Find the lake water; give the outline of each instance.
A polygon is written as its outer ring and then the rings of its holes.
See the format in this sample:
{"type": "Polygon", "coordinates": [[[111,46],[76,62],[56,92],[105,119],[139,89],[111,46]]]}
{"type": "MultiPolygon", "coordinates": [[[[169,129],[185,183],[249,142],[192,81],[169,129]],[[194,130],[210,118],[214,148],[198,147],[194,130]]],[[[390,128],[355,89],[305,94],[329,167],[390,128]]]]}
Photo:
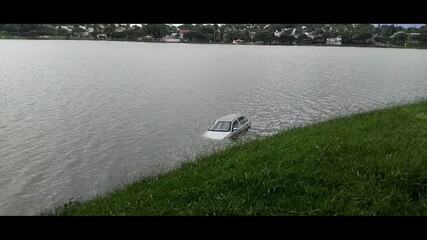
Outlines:
{"type": "Polygon", "coordinates": [[[380,108],[392,103],[405,103],[427,96],[427,50],[335,47],[265,46],[175,44],[93,41],[0,40],[0,215],[17,215],[36,214],[45,209],[62,204],[71,199],[87,199],[113,189],[123,183],[139,177],[162,172],[178,166],[182,162],[231,144],[231,140],[220,142],[201,138],[207,126],[217,117],[234,112],[244,112],[252,121],[253,128],[240,138],[245,139],[273,134],[281,130],[356,112],[380,108]]]}

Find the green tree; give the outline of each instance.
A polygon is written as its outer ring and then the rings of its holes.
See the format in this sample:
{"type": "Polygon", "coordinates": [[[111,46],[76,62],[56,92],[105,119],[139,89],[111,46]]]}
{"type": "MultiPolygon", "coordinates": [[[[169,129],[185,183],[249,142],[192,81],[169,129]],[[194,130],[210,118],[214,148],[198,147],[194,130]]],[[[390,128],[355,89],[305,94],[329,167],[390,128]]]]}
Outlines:
{"type": "Polygon", "coordinates": [[[20,31],[21,29],[20,24],[4,24],[3,27],[3,31],[7,32],[14,35],[20,35],[20,31]]]}
{"type": "Polygon", "coordinates": [[[218,40],[220,42],[224,42],[224,28],[222,25],[219,29],[218,40]]]}
{"type": "Polygon", "coordinates": [[[127,33],[129,37],[129,39],[133,40],[137,40],[138,38],[143,36],[143,32],[141,27],[137,26],[134,26],[128,30],[127,33]]]}
{"type": "Polygon", "coordinates": [[[421,45],[423,46],[427,46],[427,25],[424,26],[424,27],[419,30],[420,34],[419,38],[418,38],[419,40],[421,45]]]}
{"type": "Polygon", "coordinates": [[[214,42],[220,42],[221,40],[219,36],[219,32],[220,28],[218,25],[219,24],[215,24],[213,25],[214,31],[214,42]]]}
{"type": "Polygon", "coordinates": [[[21,31],[20,35],[26,37],[35,37],[43,35],[56,35],[58,34],[58,30],[54,29],[49,26],[44,25],[28,24],[22,24],[20,30],[21,31]]]}
{"type": "MultiPolygon", "coordinates": [[[[310,41],[319,44],[324,44],[326,42],[327,38],[331,38],[339,36],[338,35],[338,33],[334,31],[332,32],[331,32],[328,30],[319,29],[321,30],[317,31],[318,34],[316,34],[314,39],[310,41]]],[[[308,40],[304,37],[301,39],[306,40],[308,40]]],[[[301,41],[300,39],[299,43],[301,41]]]]}
{"type": "Polygon", "coordinates": [[[394,44],[399,45],[404,45],[406,42],[408,37],[407,33],[406,33],[402,31],[400,32],[398,32],[394,34],[391,38],[391,42],[394,44]]]}
{"type": "Polygon", "coordinates": [[[383,36],[378,34],[377,34],[373,36],[372,39],[375,42],[384,44],[388,42],[388,37],[383,36]]]}
{"type": "Polygon", "coordinates": [[[209,39],[211,37],[199,31],[192,31],[187,34],[186,35],[186,39],[187,39],[191,42],[207,42],[209,39]]]}
{"type": "Polygon", "coordinates": [[[70,35],[68,31],[68,30],[65,29],[61,27],[59,27],[56,32],[56,35],[63,36],[69,37],[68,36],[70,35]]]}
{"type": "Polygon", "coordinates": [[[155,38],[161,38],[170,33],[169,26],[168,26],[164,24],[147,24],[143,26],[143,31],[144,35],[150,35],[154,37],[155,38]]]}
{"type": "Polygon", "coordinates": [[[389,37],[390,37],[395,33],[398,31],[398,27],[397,29],[394,25],[381,25],[379,28],[379,34],[383,36],[388,38],[389,37]]]}
{"type": "Polygon", "coordinates": [[[271,44],[271,43],[274,39],[274,33],[267,31],[260,31],[262,32],[257,32],[254,37],[255,42],[256,41],[260,41],[264,43],[265,44],[271,44]]]}
{"type": "Polygon", "coordinates": [[[245,33],[240,31],[234,30],[227,30],[224,35],[224,42],[229,43],[230,43],[234,40],[239,39],[245,40],[246,38],[246,37],[245,33]]]}
{"type": "Polygon", "coordinates": [[[346,26],[345,24],[343,29],[338,28],[338,32],[337,30],[338,35],[342,38],[342,43],[345,44],[353,44],[354,42],[353,33],[354,35],[354,28],[351,24],[347,24],[346,26]]]}
{"type": "Polygon", "coordinates": [[[360,24],[356,26],[353,33],[353,41],[360,44],[367,44],[368,42],[368,40],[370,40],[375,32],[375,27],[371,24],[360,24]]]}
{"type": "Polygon", "coordinates": [[[180,25],[178,28],[181,30],[193,30],[194,26],[193,28],[193,24],[182,24],[184,25],[180,25]]]}
{"type": "Polygon", "coordinates": [[[74,27],[72,31],[72,35],[75,36],[79,36],[79,38],[84,31],[85,33],[85,30],[79,26],[75,27],[74,27]]]}
{"type": "Polygon", "coordinates": [[[289,31],[282,33],[279,37],[279,39],[278,39],[281,44],[285,44],[287,45],[291,44],[296,40],[295,37],[290,34],[290,31],[289,31]]]}
{"type": "Polygon", "coordinates": [[[203,41],[207,42],[212,41],[213,43],[214,37],[214,32],[215,30],[213,25],[197,25],[196,29],[200,32],[204,35],[206,35],[202,38],[204,39],[203,41]]]}
{"type": "Polygon", "coordinates": [[[116,28],[114,24],[107,24],[106,26],[105,24],[104,30],[103,30],[105,34],[109,37],[111,37],[114,32],[115,32],[116,28]]]}
{"type": "Polygon", "coordinates": [[[297,39],[297,43],[302,44],[309,44],[313,42],[312,39],[305,34],[300,34],[297,39]]]}
{"type": "Polygon", "coordinates": [[[271,24],[270,27],[273,32],[278,31],[280,31],[285,28],[285,26],[284,28],[285,24],[271,24]]]}
{"type": "Polygon", "coordinates": [[[123,40],[127,39],[127,35],[125,31],[121,32],[115,32],[111,33],[110,38],[111,36],[111,39],[119,40],[123,40]]]}
{"type": "Polygon", "coordinates": [[[246,42],[250,42],[251,40],[251,39],[249,31],[245,30],[243,33],[244,35],[244,41],[246,42]]]}

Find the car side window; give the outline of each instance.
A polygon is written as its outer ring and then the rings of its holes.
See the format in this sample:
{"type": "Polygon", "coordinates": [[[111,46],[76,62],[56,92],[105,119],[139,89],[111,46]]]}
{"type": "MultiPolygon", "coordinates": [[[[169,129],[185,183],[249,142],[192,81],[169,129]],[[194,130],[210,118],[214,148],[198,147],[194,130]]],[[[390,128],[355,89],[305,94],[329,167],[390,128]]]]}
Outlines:
{"type": "Polygon", "coordinates": [[[233,123],[232,128],[234,129],[235,128],[239,128],[239,123],[236,119],[233,123]]]}
{"type": "Polygon", "coordinates": [[[246,124],[248,121],[249,120],[245,117],[243,117],[243,120],[246,124]]]}
{"type": "Polygon", "coordinates": [[[246,118],[242,116],[243,117],[238,118],[238,119],[241,125],[242,124],[243,125],[244,124],[248,121],[247,120],[246,118]]]}

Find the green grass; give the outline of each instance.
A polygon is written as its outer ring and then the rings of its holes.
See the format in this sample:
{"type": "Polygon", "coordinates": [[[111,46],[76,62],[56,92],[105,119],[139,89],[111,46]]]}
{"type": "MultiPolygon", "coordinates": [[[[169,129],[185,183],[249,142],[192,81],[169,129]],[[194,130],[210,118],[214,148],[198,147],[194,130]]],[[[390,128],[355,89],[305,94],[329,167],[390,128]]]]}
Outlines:
{"type": "Polygon", "coordinates": [[[201,158],[194,162],[186,163],[180,168],[156,177],[147,178],[124,187],[108,194],[83,203],[73,202],[55,210],[50,214],[61,215],[427,215],[427,101],[413,104],[388,108],[383,110],[349,116],[283,132],[274,136],[231,147],[223,151],[201,158]]]}

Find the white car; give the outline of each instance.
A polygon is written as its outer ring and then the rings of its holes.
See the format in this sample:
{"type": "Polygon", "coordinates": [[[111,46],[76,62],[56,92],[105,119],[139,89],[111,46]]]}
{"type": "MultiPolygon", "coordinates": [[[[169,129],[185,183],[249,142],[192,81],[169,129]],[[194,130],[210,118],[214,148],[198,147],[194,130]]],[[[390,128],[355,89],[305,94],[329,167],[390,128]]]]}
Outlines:
{"type": "Polygon", "coordinates": [[[205,133],[203,135],[204,137],[212,139],[219,140],[226,138],[231,137],[241,132],[250,128],[251,124],[250,120],[242,114],[230,114],[225,116],[224,116],[215,120],[205,133]]]}

